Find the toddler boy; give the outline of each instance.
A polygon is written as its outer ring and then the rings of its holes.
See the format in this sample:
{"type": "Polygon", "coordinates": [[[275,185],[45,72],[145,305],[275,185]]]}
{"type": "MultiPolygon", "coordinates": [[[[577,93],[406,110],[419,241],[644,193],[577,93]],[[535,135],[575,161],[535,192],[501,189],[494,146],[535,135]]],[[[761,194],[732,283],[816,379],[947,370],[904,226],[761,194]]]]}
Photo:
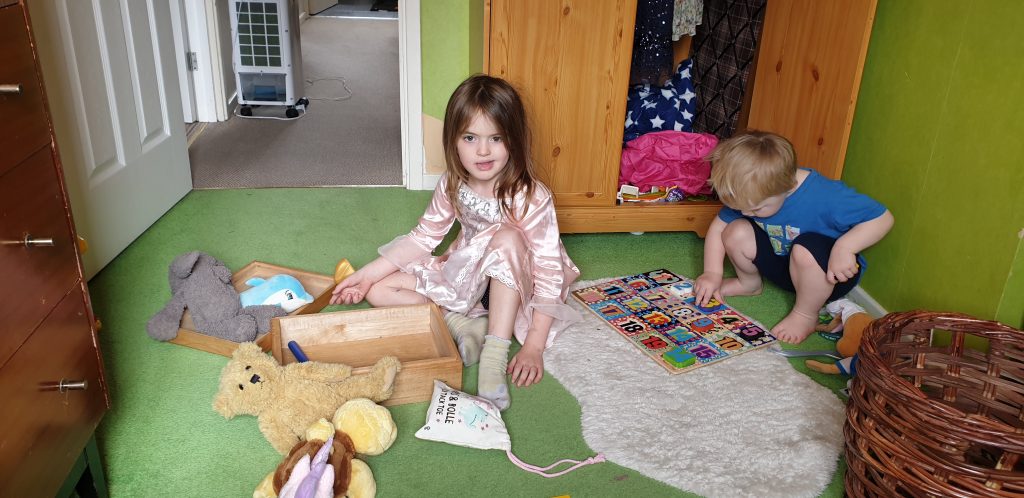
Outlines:
{"type": "Polygon", "coordinates": [[[709,157],[712,167],[710,182],[725,205],[710,226],[705,240],[704,273],[694,282],[697,303],[705,305],[712,296],[720,301],[727,296],[760,294],[763,275],[778,286],[796,293],[796,301],[790,313],[770,331],[783,342],[800,343],[813,332],[819,311],[824,304],[844,296],[857,284],[867,264],[859,252],[879,241],[893,227],[894,217],[882,204],[836,180],[831,180],[810,169],[797,168],[795,153],[789,140],[772,133],[752,131],[721,141],[709,157]],[[723,280],[723,260],[727,254],[738,276],[723,280]]]}

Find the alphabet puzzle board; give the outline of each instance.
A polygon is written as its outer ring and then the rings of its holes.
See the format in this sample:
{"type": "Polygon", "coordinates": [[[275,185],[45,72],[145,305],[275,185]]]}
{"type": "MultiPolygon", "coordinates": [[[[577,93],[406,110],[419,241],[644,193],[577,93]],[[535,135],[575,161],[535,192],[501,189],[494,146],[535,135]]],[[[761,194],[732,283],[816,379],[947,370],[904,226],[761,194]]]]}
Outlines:
{"type": "Polygon", "coordinates": [[[712,298],[706,306],[697,306],[693,292],[693,281],[661,269],[602,283],[574,291],[573,296],[622,335],[672,374],[682,373],[768,345],[776,340],[762,325],[712,298]]]}

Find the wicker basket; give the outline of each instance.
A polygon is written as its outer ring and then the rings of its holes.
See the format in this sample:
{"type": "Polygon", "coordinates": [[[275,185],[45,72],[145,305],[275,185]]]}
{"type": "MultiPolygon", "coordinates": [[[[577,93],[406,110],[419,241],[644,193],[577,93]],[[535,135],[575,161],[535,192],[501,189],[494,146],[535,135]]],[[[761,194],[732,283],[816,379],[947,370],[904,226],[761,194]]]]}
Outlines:
{"type": "Polygon", "coordinates": [[[873,322],[865,332],[847,411],[845,430],[848,469],[844,483],[848,496],[931,496],[954,497],[979,496],[1024,496],[1024,374],[1024,332],[1003,325],[958,314],[916,311],[890,314],[873,322]],[[988,340],[988,353],[965,347],[968,335],[988,340]],[[948,331],[952,338],[949,346],[932,345],[932,330],[948,331]]]}

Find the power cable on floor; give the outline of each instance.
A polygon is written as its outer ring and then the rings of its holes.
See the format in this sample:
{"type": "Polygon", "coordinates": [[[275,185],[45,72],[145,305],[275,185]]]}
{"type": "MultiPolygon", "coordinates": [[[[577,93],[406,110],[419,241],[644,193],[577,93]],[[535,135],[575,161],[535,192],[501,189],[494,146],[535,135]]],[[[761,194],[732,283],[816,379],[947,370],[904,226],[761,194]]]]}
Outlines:
{"type": "Polygon", "coordinates": [[[351,99],[354,93],[348,88],[346,78],[340,77],[328,77],[312,79],[307,79],[306,82],[307,83],[306,87],[307,89],[313,86],[316,82],[329,80],[341,82],[343,87],[348,94],[347,96],[328,98],[330,97],[314,98],[308,98],[312,101],[341,101],[351,99]]]}

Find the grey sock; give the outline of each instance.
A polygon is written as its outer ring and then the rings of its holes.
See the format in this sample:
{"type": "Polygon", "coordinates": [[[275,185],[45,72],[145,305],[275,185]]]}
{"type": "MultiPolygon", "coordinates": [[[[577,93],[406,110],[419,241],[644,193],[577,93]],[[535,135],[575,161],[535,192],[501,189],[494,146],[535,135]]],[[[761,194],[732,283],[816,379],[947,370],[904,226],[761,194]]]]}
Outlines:
{"type": "Polygon", "coordinates": [[[506,371],[508,363],[508,354],[511,341],[492,335],[487,335],[480,356],[480,362],[478,374],[478,395],[491,401],[502,411],[510,405],[510,395],[506,380],[506,371]]]}
{"type": "Polygon", "coordinates": [[[445,316],[445,321],[448,326],[451,335],[457,345],[465,366],[475,365],[479,360],[481,351],[488,328],[488,317],[469,318],[465,315],[455,312],[448,312],[445,316]]]}

